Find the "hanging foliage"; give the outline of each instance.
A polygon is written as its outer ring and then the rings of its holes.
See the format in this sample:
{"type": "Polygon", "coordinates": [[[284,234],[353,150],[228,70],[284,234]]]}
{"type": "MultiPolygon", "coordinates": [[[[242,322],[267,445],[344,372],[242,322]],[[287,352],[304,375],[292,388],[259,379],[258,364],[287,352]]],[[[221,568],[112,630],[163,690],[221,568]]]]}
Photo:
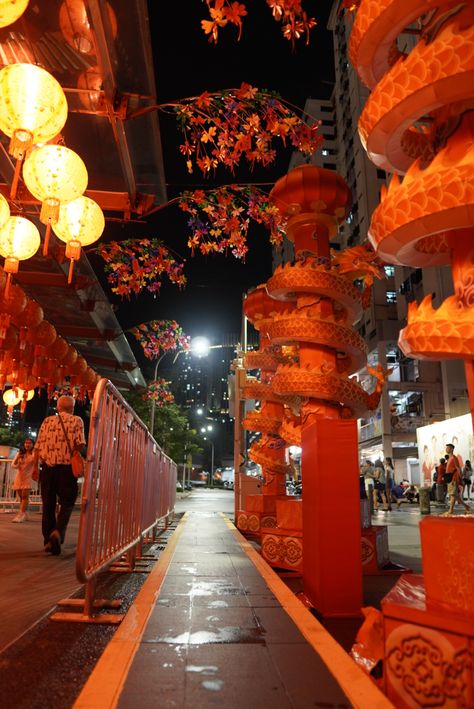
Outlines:
{"type": "Polygon", "coordinates": [[[205,92],[199,96],[181,100],[177,103],[159,105],[161,111],[173,110],[177,117],[177,123],[185,138],[179,149],[186,159],[188,172],[192,174],[195,164],[205,176],[222,164],[233,172],[243,156],[248,162],[252,170],[256,163],[265,167],[274,163],[276,154],[275,141],[279,138],[284,144],[298,150],[306,156],[311,156],[322,143],[322,139],[317,133],[319,121],[309,125],[303,120],[304,112],[295,113],[294,107],[284,101],[277,93],[258,89],[243,83],[239,89],[228,89],[213,93],[205,92]]]}
{"type": "Polygon", "coordinates": [[[277,245],[281,243],[286,222],[277,208],[270,200],[268,195],[255,186],[228,185],[208,191],[200,190],[182,193],[180,200],[180,208],[191,215],[187,223],[192,233],[188,240],[188,245],[192,251],[199,249],[204,255],[214,251],[220,253],[229,251],[238,259],[244,258],[248,250],[247,243],[247,235],[250,219],[265,225],[269,231],[271,244],[277,245]]]}
{"type": "Polygon", "coordinates": [[[97,252],[105,262],[105,270],[112,291],[123,297],[130,297],[131,293],[137,294],[144,288],[153,293],[159,292],[163,277],[167,276],[170,281],[179,286],[185,286],[186,278],[183,272],[184,264],[178,262],[159,239],[128,239],[120,242],[113,241],[99,246],[97,252]]]}
{"type": "MultiPolygon", "coordinates": [[[[302,0],[265,0],[272,11],[274,19],[282,23],[282,32],[284,37],[292,42],[293,47],[295,41],[305,34],[307,44],[309,44],[309,32],[317,23],[314,17],[308,17],[302,6],[302,0]]],[[[205,33],[209,35],[209,42],[217,43],[219,30],[229,24],[234,24],[238,29],[238,40],[240,40],[242,29],[242,18],[247,15],[246,4],[229,0],[205,0],[208,7],[211,19],[201,21],[201,26],[205,33]]]]}
{"type": "Polygon", "coordinates": [[[142,347],[145,355],[149,359],[156,359],[170,351],[181,350],[188,351],[190,348],[190,338],[185,335],[180,325],[174,320],[155,320],[135,326],[129,330],[142,347]]]}
{"type": "Polygon", "coordinates": [[[174,403],[174,397],[168,387],[169,382],[162,378],[158,378],[148,383],[146,393],[142,394],[142,399],[146,401],[147,400],[153,401],[158,408],[174,403]]]}

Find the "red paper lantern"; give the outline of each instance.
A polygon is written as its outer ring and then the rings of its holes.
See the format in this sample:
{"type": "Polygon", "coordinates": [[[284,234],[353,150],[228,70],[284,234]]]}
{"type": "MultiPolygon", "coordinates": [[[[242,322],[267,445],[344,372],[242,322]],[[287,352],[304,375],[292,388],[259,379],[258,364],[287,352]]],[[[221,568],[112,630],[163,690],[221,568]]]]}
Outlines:
{"type": "Polygon", "coordinates": [[[70,345],[67,353],[62,361],[62,365],[67,369],[71,370],[71,369],[76,362],[79,356],[77,351],[70,345]]]}
{"type": "Polygon", "coordinates": [[[6,330],[9,326],[12,318],[20,315],[27,305],[27,297],[24,291],[19,286],[11,285],[7,295],[5,295],[5,288],[0,293],[0,340],[4,338],[6,330]]]}
{"type": "Polygon", "coordinates": [[[27,334],[30,329],[35,329],[43,321],[44,315],[42,307],[35,301],[29,298],[23,311],[13,318],[13,323],[20,328],[20,346],[25,347],[27,334]]]}
{"type": "Polygon", "coordinates": [[[71,373],[77,377],[81,377],[86,371],[88,366],[86,361],[83,357],[79,355],[74,365],[70,369],[71,373]]]}
{"type": "Polygon", "coordinates": [[[35,354],[41,356],[45,356],[45,349],[53,344],[57,338],[57,334],[56,330],[52,324],[45,320],[43,320],[37,327],[29,331],[27,337],[27,341],[35,345],[35,354]],[[41,347],[41,350],[37,349],[41,347]]]}
{"type": "Polygon", "coordinates": [[[58,336],[54,343],[47,349],[46,356],[53,360],[57,360],[58,363],[63,361],[68,353],[69,348],[69,344],[60,336],[58,336]]]}

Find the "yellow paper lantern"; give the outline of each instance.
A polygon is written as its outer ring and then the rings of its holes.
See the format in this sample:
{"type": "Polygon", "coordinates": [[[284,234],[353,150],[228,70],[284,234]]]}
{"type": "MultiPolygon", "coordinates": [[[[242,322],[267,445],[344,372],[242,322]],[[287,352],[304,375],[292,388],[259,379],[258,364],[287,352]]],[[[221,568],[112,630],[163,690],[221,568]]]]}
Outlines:
{"type": "Polygon", "coordinates": [[[31,64],[10,64],[0,69],[0,95],[3,99],[0,103],[0,129],[11,138],[9,152],[20,161],[34,143],[44,143],[55,137],[62,129],[66,121],[68,109],[66,98],[59,82],[41,67],[31,64]]]}
{"type": "Polygon", "coordinates": [[[17,273],[20,260],[25,260],[32,257],[37,251],[40,245],[40,236],[37,227],[30,221],[22,217],[13,216],[8,218],[4,225],[0,229],[0,255],[5,258],[4,269],[8,276],[7,283],[5,289],[5,297],[8,296],[11,277],[11,273],[17,273]]]}
{"type": "Polygon", "coordinates": [[[28,6],[29,0],[0,0],[0,27],[5,27],[15,22],[24,12],[28,6]]]}
{"type": "Polygon", "coordinates": [[[89,245],[98,240],[102,234],[105,227],[105,219],[101,208],[95,201],[87,197],[83,196],[60,208],[58,222],[52,227],[57,237],[66,243],[66,257],[71,259],[70,265],[68,283],[71,283],[74,261],[80,259],[81,247],[89,245]]]}
{"type": "Polygon", "coordinates": [[[0,228],[7,221],[10,216],[10,209],[9,204],[5,197],[0,193],[0,228]]]}
{"type": "Polygon", "coordinates": [[[70,149],[59,145],[47,145],[33,151],[25,161],[23,168],[23,178],[26,185],[31,194],[42,202],[40,221],[48,225],[46,232],[43,255],[47,254],[50,226],[58,221],[60,205],[69,203],[82,195],[87,186],[88,176],[86,167],[80,156],[70,149]]]}
{"type": "Polygon", "coordinates": [[[3,394],[3,400],[7,407],[8,413],[11,417],[13,411],[13,407],[18,404],[21,400],[21,396],[18,396],[17,393],[18,390],[12,389],[8,389],[3,394]]]}

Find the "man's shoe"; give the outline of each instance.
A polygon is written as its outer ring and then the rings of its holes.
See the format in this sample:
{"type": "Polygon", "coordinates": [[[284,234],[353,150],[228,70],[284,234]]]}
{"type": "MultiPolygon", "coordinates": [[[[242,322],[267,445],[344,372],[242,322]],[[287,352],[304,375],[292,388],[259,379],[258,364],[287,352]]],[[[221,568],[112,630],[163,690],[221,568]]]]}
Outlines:
{"type": "Polygon", "coordinates": [[[51,543],[51,553],[54,555],[59,555],[61,552],[61,546],[60,535],[58,530],[54,530],[50,535],[49,540],[50,545],[51,543]]]}
{"type": "Polygon", "coordinates": [[[49,542],[44,545],[44,550],[46,553],[50,553],[52,549],[51,543],[49,542]]]}

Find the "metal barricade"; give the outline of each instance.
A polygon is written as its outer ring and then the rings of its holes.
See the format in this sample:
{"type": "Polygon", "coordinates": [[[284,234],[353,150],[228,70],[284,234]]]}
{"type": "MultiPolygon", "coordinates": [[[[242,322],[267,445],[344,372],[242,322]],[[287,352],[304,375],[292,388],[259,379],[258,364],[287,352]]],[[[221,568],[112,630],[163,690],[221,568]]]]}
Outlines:
{"type": "Polygon", "coordinates": [[[96,389],[92,404],[87,453],[87,462],[82,495],[79,532],[76,556],[76,572],[78,580],[85,583],[85,600],[71,599],[60,601],[59,605],[84,605],[84,613],[55,613],[54,620],[68,620],[102,622],[120,622],[122,616],[108,614],[93,616],[92,609],[100,607],[117,607],[121,602],[95,600],[95,589],[97,577],[126,554],[129,570],[133,569],[136,552],[140,547],[143,537],[156,529],[160,521],[169,519],[173,512],[176,495],[177,466],[159,447],[144,424],[109,380],[101,379],[96,389]]]}
{"type": "MultiPolygon", "coordinates": [[[[0,459],[0,513],[13,512],[16,507],[19,506],[19,499],[12,487],[17,470],[11,467],[13,459],[0,459]]],[[[28,505],[41,507],[41,498],[39,484],[38,482],[33,481],[29,496],[28,505]]]]}

